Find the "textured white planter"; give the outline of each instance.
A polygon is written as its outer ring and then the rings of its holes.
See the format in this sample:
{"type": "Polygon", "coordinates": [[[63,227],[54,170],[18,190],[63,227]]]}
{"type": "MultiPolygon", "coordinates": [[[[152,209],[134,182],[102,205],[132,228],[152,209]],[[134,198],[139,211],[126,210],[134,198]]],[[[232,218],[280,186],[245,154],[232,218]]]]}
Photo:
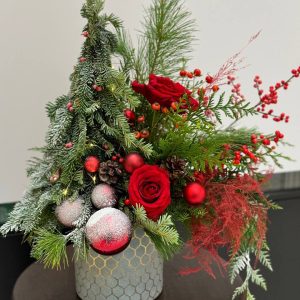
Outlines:
{"type": "Polygon", "coordinates": [[[76,288],[78,296],[83,300],[150,300],[155,299],[161,294],[163,286],[163,260],[148,235],[141,229],[136,229],[129,245],[125,250],[118,254],[111,256],[103,256],[90,249],[87,260],[78,260],[75,264],[75,270],[76,288]]]}

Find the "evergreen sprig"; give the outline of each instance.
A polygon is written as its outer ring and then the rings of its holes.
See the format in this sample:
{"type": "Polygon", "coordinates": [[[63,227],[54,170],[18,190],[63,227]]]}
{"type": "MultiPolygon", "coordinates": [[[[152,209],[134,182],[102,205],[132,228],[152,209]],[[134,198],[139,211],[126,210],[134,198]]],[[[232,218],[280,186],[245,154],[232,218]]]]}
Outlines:
{"type": "Polygon", "coordinates": [[[34,233],[34,237],[32,243],[32,248],[31,255],[38,260],[44,263],[45,266],[48,267],[60,269],[62,265],[64,267],[68,265],[68,259],[67,255],[66,246],[68,240],[63,234],[50,232],[42,228],[39,228],[34,233]]]}
{"type": "Polygon", "coordinates": [[[134,209],[135,216],[136,218],[137,224],[141,225],[146,231],[156,246],[157,248],[166,259],[170,258],[175,253],[179,250],[181,246],[181,242],[177,231],[172,220],[170,215],[166,214],[162,215],[157,222],[151,221],[153,220],[148,219],[145,209],[141,206],[137,205],[134,209]]]}

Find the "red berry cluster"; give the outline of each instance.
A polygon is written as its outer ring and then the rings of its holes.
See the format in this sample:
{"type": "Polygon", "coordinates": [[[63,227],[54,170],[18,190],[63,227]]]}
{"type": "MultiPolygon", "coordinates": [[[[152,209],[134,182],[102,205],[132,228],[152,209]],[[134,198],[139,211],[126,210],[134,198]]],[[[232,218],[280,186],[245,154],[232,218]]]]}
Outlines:
{"type": "Polygon", "coordinates": [[[117,154],[113,156],[112,155],[112,159],[111,157],[112,161],[117,161],[121,164],[125,163],[124,162],[124,158],[120,155],[122,154],[117,153],[119,154],[117,154]]]}
{"type": "Polygon", "coordinates": [[[72,112],[74,111],[73,104],[72,102],[68,102],[66,106],[69,111],[72,112]]]}
{"type": "MultiPolygon", "coordinates": [[[[124,111],[124,115],[128,121],[131,126],[134,126],[136,121],[138,124],[142,124],[145,123],[145,117],[144,115],[138,116],[136,119],[136,114],[130,109],[125,109],[124,111]]],[[[138,139],[144,138],[145,139],[149,137],[150,135],[150,134],[149,130],[145,129],[140,130],[142,131],[135,131],[135,138],[138,139]]]]}
{"type": "Polygon", "coordinates": [[[235,83],[236,78],[234,76],[228,75],[230,76],[227,76],[228,81],[227,82],[228,85],[232,85],[232,89],[231,91],[233,94],[233,98],[236,103],[238,103],[245,100],[245,98],[243,94],[241,92],[241,84],[239,83],[235,83]]]}
{"type": "Polygon", "coordinates": [[[242,153],[246,156],[250,158],[254,163],[258,163],[258,157],[251,151],[249,149],[247,146],[248,145],[243,145],[240,151],[236,151],[234,152],[235,156],[233,162],[234,165],[239,165],[241,162],[242,157],[242,153]]]}
{"type": "Polygon", "coordinates": [[[79,60],[79,62],[83,63],[83,62],[87,61],[87,58],[83,57],[80,57],[79,60]]]}
{"type": "Polygon", "coordinates": [[[266,146],[270,145],[271,141],[263,135],[260,135],[259,138],[256,134],[252,134],[251,137],[251,142],[254,144],[256,144],[260,142],[264,145],[266,146]]]}
{"type": "Polygon", "coordinates": [[[89,36],[89,32],[88,31],[84,31],[83,33],[82,31],[82,36],[84,36],[86,38],[90,37],[89,36]]]}
{"type": "Polygon", "coordinates": [[[287,80],[282,80],[274,85],[270,86],[268,92],[264,93],[264,91],[261,87],[262,83],[260,76],[256,75],[254,79],[254,88],[256,88],[258,92],[258,94],[260,98],[260,102],[258,105],[257,111],[261,113],[262,114],[262,118],[267,119],[271,116],[272,118],[273,116],[273,121],[278,122],[285,121],[287,124],[289,121],[289,116],[284,113],[282,113],[279,115],[273,115],[273,109],[266,111],[266,106],[268,105],[277,104],[278,102],[278,93],[277,91],[282,88],[282,89],[287,90],[289,86],[289,82],[294,78],[296,78],[300,76],[300,67],[297,68],[299,69],[295,69],[291,70],[292,76],[287,80]]]}
{"type": "Polygon", "coordinates": [[[277,130],[276,132],[275,130],[275,133],[274,142],[277,143],[279,142],[279,140],[284,138],[284,136],[281,132],[277,130]]]}
{"type": "Polygon", "coordinates": [[[191,79],[195,77],[200,77],[202,75],[202,71],[200,69],[196,69],[192,72],[190,72],[188,71],[183,69],[183,70],[180,71],[179,74],[181,77],[186,77],[191,79]]]}
{"type": "Polygon", "coordinates": [[[96,92],[100,92],[104,89],[102,87],[97,85],[96,83],[95,85],[94,83],[93,88],[96,92]]]}

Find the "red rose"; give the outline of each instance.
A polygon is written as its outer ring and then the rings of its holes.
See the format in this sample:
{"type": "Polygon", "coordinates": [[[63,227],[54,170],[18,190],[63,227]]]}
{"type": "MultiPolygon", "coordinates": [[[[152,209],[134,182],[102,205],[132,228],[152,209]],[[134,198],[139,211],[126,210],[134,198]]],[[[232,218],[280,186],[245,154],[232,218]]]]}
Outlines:
{"type": "Polygon", "coordinates": [[[152,104],[156,102],[160,104],[163,108],[164,107],[170,108],[173,101],[174,102],[179,102],[181,97],[187,94],[190,104],[193,109],[197,109],[199,105],[198,101],[191,97],[191,92],[179,83],[173,82],[170,78],[166,77],[157,76],[153,74],[149,74],[149,84],[141,84],[136,81],[132,82],[132,87],[134,91],[142,95],[152,104]]]}
{"type": "Polygon", "coordinates": [[[170,188],[170,183],[169,176],[167,171],[158,167],[154,165],[143,165],[143,166],[135,170],[130,179],[128,188],[129,198],[132,205],[135,206],[138,204],[142,205],[145,209],[149,218],[156,221],[159,217],[171,203],[170,188]]]}

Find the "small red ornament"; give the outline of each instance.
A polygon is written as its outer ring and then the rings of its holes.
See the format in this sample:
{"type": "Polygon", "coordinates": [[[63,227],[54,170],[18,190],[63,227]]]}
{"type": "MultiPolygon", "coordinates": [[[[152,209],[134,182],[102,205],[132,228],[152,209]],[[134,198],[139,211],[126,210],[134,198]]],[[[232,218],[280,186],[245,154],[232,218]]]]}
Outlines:
{"type": "Polygon", "coordinates": [[[145,121],[145,116],[143,115],[141,116],[139,116],[137,120],[138,123],[144,123],[145,121]]]}
{"type": "Polygon", "coordinates": [[[187,202],[191,205],[199,205],[204,202],[206,194],[205,188],[203,186],[196,182],[192,182],[192,183],[187,184],[185,188],[184,189],[184,196],[187,202]]]}
{"type": "Polygon", "coordinates": [[[86,61],[87,59],[84,57],[80,57],[79,60],[81,63],[86,61]]]}
{"type": "Polygon", "coordinates": [[[141,138],[145,138],[144,139],[148,138],[150,134],[148,130],[145,129],[141,131],[141,138]]]}
{"type": "Polygon", "coordinates": [[[135,169],[136,169],[144,165],[145,164],[144,159],[139,153],[129,153],[125,158],[124,163],[123,165],[125,170],[129,173],[133,173],[135,169]]]}
{"type": "Polygon", "coordinates": [[[135,113],[131,110],[129,109],[125,109],[127,110],[124,110],[124,115],[127,119],[129,121],[134,121],[136,116],[135,117],[135,113]]]}
{"type": "Polygon", "coordinates": [[[95,156],[90,156],[86,158],[84,165],[84,167],[87,172],[94,173],[98,171],[100,166],[100,160],[95,156]]]}

